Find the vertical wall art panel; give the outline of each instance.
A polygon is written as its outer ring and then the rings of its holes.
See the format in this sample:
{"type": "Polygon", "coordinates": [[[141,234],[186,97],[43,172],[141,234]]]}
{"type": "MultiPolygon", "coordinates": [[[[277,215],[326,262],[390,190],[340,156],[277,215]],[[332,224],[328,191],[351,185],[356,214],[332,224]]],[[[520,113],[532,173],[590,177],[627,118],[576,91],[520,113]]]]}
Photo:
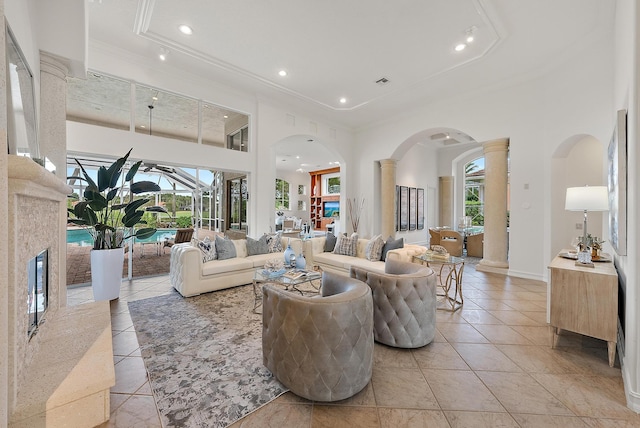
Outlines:
{"type": "Polygon", "coordinates": [[[627,222],[626,214],[627,206],[627,147],[626,114],[626,110],[619,110],[616,116],[616,124],[613,135],[608,148],[608,181],[609,203],[609,233],[611,245],[618,255],[626,255],[627,249],[627,238],[626,234],[627,222]]]}
{"type": "Polygon", "coordinates": [[[413,188],[409,188],[409,209],[408,207],[409,215],[409,230],[416,230],[417,226],[417,189],[412,187],[413,188]]]}
{"type": "Polygon", "coordinates": [[[420,230],[424,229],[425,222],[424,211],[424,189],[418,187],[417,192],[417,229],[420,230]]]}
{"type": "Polygon", "coordinates": [[[398,231],[400,222],[399,218],[400,208],[399,210],[400,198],[400,186],[396,185],[395,204],[395,211],[394,215],[395,221],[395,230],[398,231]]]}
{"type": "Polygon", "coordinates": [[[400,222],[400,226],[399,230],[404,231],[408,230],[408,224],[409,220],[408,211],[408,187],[404,186],[400,186],[399,211],[400,211],[399,218],[400,222]]]}

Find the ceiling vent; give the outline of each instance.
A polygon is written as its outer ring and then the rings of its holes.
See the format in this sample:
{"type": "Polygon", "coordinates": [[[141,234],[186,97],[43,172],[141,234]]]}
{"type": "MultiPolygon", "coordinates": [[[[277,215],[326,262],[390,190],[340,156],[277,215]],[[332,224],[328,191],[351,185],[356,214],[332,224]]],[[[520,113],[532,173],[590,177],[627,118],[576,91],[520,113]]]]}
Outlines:
{"type": "Polygon", "coordinates": [[[389,79],[383,77],[375,81],[375,83],[381,86],[383,86],[389,83],[389,79]]]}

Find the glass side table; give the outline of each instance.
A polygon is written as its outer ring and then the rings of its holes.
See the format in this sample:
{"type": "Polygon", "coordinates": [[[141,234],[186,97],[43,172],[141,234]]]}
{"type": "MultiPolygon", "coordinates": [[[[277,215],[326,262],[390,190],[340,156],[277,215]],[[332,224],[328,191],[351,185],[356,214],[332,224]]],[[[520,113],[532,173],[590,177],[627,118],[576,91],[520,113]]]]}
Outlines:
{"type": "Polygon", "coordinates": [[[439,296],[437,309],[453,312],[461,308],[463,304],[462,283],[464,268],[464,259],[460,257],[451,256],[444,258],[425,253],[421,255],[413,256],[413,262],[422,264],[432,268],[438,277],[439,286],[443,291],[437,295],[439,296]]]}

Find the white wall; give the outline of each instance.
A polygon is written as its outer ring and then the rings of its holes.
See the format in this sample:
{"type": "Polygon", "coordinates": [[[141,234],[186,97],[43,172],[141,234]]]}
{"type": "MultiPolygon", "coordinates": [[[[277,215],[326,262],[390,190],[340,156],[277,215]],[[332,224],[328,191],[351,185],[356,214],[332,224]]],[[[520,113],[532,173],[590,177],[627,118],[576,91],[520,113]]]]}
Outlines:
{"type": "Polygon", "coordinates": [[[615,261],[619,275],[626,287],[625,304],[625,333],[624,354],[621,358],[623,375],[628,406],[640,413],[640,321],[640,297],[638,291],[638,266],[640,259],[638,252],[638,244],[640,237],[640,229],[637,222],[640,205],[638,179],[638,170],[640,166],[640,157],[638,153],[638,125],[640,121],[640,111],[638,103],[638,90],[640,77],[638,73],[638,61],[640,57],[640,46],[638,42],[638,27],[640,23],[640,8],[635,0],[618,0],[616,4],[614,73],[614,106],[609,113],[613,122],[616,109],[627,109],[628,170],[627,203],[627,252],[628,256],[616,256],[615,261]]]}
{"type": "Polygon", "coordinates": [[[533,80],[514,86],[482,91],[455,99],[440,101],[410,112],[405,112],[386,122],[358,132],[356,149],[361,153],[360,162],[363,167],[359,182],[360,188],[365,188],[373,177],[367,173],[366,166],[376,159],[402,158],[407,148],[416,143],[411,139],[422,130],[443,127],[459,129],[480,142],[503,137],[510,138],[511,196],[510,251],[509,256],[510,272],[515,275],[546,280],[548,263],[551,259],[550,244],[550,189],[553,184],[550,179],[551,155],[558,144],[574,134],[590,134],[602,141],[607,141],[613,128],[611,91],[612,69],[611,40],[605,40],[580,53],[568,56],[564,64],[533,80]],[[529,185],[528,191],[523,191],[525,183],[529,185]]]}

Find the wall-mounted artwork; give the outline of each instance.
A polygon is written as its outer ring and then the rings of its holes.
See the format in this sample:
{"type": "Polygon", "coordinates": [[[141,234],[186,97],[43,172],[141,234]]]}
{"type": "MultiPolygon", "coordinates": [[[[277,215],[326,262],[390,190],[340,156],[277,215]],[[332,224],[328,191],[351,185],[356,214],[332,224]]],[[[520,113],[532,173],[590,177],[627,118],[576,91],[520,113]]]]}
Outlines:
{"type": "Polygon", "coordinates": [[[424,201],[424,189],[404,186],[396,186],[396,216],[395,229],[396,231],[419,230],[423,230],[425,226],[424,201]]]}
{"type": "Polygon", "coordinates": [[[417,226],[417,189],[412,187],[413,188],[409,188],[409,230],[416,230],[417,226]]]}
{"type": "Polygon", "coordinates": [[[423,230],[425,225],[424,206],[424,189],[418,187],[417,192],[417,230],[423,230]]]}
{"type": "Polygon", "coordinates": [[[409,192],[409,188],[405,186],[400,186],[400,190],[399,207],[398,209],[399,213],[399,230],[404,231],[408,230],[409,222],[409,218],[408,211],[409,207],[408,204],[409,192]]]}
{"type": "Polygon", "coordinates": [[[618,255],[626,255],[627,249],[627,237],[626,235],[627,223],[626,209],[627,205],[627,147],[626,110],[619,110],[616,116],[616,124],[613,135],[608,148],[608,181],[609,203],[609,237],[611,245],[618,255]]]}

